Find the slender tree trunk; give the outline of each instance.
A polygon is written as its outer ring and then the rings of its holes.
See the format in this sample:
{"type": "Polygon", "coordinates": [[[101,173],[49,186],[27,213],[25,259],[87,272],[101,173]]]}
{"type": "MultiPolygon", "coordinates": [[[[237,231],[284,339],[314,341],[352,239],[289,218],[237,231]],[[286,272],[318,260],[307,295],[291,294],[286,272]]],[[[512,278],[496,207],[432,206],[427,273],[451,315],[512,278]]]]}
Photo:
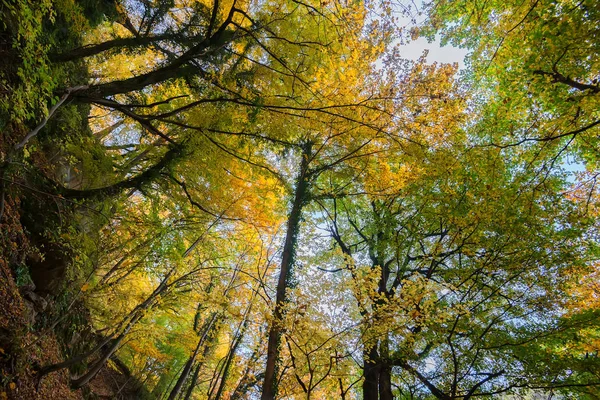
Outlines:
{"type": "Polygon", "coordinates": [[[130,160],[126,161],[120,169],[123,173],[127,173],[134,169],[139,163],[145,159],[148,154],[150,154],[150,149],[155,147],[162,146],[168,143],[162,137],[157,139],[152,143],[150,147],[144,150],[130,160]]]}
{"type": "Polygon", "coordinates": [[[70,367],[76,364],[85,360],[100,350],[104,346],[110,342],[113,338],[109,336],[91,350],[85,353],[62,362],[46,366],[42,368],[38,373],[38,380],[44,376],[52,372],[58,371],[62,369],[70,367]]]}
{"type": "Polygon", "coordinates": [[[188,360],[169,396],[167,400],[174,400],[178,396],[186,381],[192,369],[192,367],[199,352],[206,340],[210,335],[211,329],[215,326],[215,322],[217,319],[217,313],[213,313],[211,317],[205,324],[202,330],[202,333],[199,339],[196,347],[194,351],[188,360]]]}
{"type": "Polygon", "coordinates": [[[219,378],[222,374],[226,361],[227,356],[223,357],[218,361],[217,366],[213,372],[213,375],[210,381],[209,388],[209,390],[207,394],[207,399],[212,399],[213,393],[217,387],[218,381],[219,383],[219,378]]]}
{"type": "Polygon", "coordinates": [[[151,307],[155,299],[160,295],[168,288],[167,281],[174,271],[172,268],[165,276],[156,289],[146,298],[144,302],[140,303],[121,320],[115,329],[115,332],[122,332],[115,338],[113,338],[116,333],[105,339],[91,351],[63,362],[43,367],[38,374],[38,383],[45,374],[67,368],[77,363],[85,360],[95,353],[112,340],[110,347],[103,352],[99,360],[104,361],[94,363],[90,370],[81,377],[71,382],[72,386],[77,388],[82,386],[94,377],[107,359],[113,354],[124,337],[142,317],[145,310],[151,307]]]}
{"type": "Polygon", "coordinates": [[[91,87],[87,90],[74,97],[79,99],[83,102],[88,102],[92,101],[96,98],[103,98],[120,94],[129,93],[135,91],[141,90],[148,86],[160,83],[177,78],[183,78],[198,75],[202,72],[196,67],[185,65],[176,61],[172,64],[163,67],[147,73],[119,81],[110,82],[91,87]]]}
{"type": "Polygon", "coordinates": [[[205,57],[223,46],[223,45],[232,40],[234,32],[226,29],[230,22],[233,15],[231,12],[230,17],[225,21],[221,27],[215,34],[192,47],[178,58],[167,65],[141,75],[119,81],[110,82],[90,87],[89,89],[78,94],[76,97],[84,101],[89,101],[95,98],[103,98],[116,95],[140,90],[150,85],[160,83],[177,78],[183,78],[202,74],[202,69],[188,63],[198,57],[205,57]]]}
{"type": "Polygon", "coordinates": [[[291,276],[291,270],[293,265],[302,210],[305,203],[307,201],[310,183],[310,178],[308,169],[311,155],[311,149],[312,145],[309,141],[304,146],[301,158],[300,172],[296,186],[294,198],[291,211],[288,218],[286,236],[282,256],[276,293],[276,302],[273,314],[273,319],[270,327],[268,340],[267,359],[261,399],[264,400],[274,400],[277,392],[276,383],[276,368],[282,331],[283,308],[287,299],[287,289],[291,276]]]}
{"type": "Polygon", "coordinates": [[[236,387],[232,394],[231,399],[237,399],[241,398],[244,393],[248,390],[248,388],[257,382],[261,379],[260,374],[250,377],[250,372],[254,364],[258,358],[261,345],[260,341],[254,349],[252,354],[249,359],[243,374],[236,387]]]}
{"type": "Polygon", "coordinates": [[[192,369],[193,364],[202,345],[203,340],[199,340],[197,346],[185,365],[175,385],[171,391],[168,400],[175,400],[179,394],[192,369]]]}
{"type": "Polygon", "coordinates": [[[112,132],[124,124],[125,120],[119,120],[119,121],[106,128],[94,133],[94,137],[99,141],[102,142],[106,136],[110,135],[112,132]]]}
{"type": "Polygon", "coordinates": [[[169,392],[170,394],[169,390],[175,381],[178,376],[180,376],[185,365],[177,371],[171,379],[165,389],[161,391],[159,396],[156,397],[160,399],[161,400],[163,400],[163,393],[164,393],[166,397],[166,393],[169,392]]]}
{"type": "MultiPolygon", "coordinates": [[[[38,374],[40,378],[52,372],[67,368],[85,360],[100,350],[110,342],[118,340],[121,335],[114,339],[114,334],[107,337],[93,349],[81,355],[56,364],[49,365],[42,368],[38,374]]],[[[126,324],[124,332],[128,332],[139,319],[137,316],[141,309],[139,305],[120,321],[115,331],[119,331],[119,328],[126,324]]],[[[148,299],[141,305],[147,304],[149,299],[148,299]]]]}
{"type": "Polygon", "coordinates": [[[380,365],[379,386],[380,400],[393,400],[392,388],[391,381],[391,368],[389,365],[382,363],[380,365]]]}
{"type": "Polygon", "coordinates": [[[389,342],[388,337],[387,333],[384,338],[380,341],[379,352],[379,364],[378,368],[379,372],[379,392],[380,400],[393,400],[392,388],[391,383],[391,366],[385,361],[389,359],[389,342]]]}
{"type": "Polygon", "coordinates": [[[344,387],[343,382],[341,378],[338,378],[338,381],[340,389],[340,399],[342,400],[346,400],[346,392],[344,389],[344,387]]]}
{"type": "MultiPolygon", "coordinates": [[[[80,388],[87,384],[90,380],[94,378],[110,357],[114,355],[120,344],[129,332],[137,323],[143,317],[143,313],[152,303],[149,298],[144,302],[140,308],[136,307],[129,315],[133,315],[119,336],[115,338],[109,347],[105,350],[100,358],[94,362],[85,374],[78,378],[71,381],[71,386],[76,389],[80,388]]],[[[158,290],[160,288],[166,288],[162,284],[166,282],[170,273],[163,280],[157,289],[153,293],[154,297],[158,296],[164,289],[158,290]]]]}
{"type": "Polygon", "coordinates": [[[189,400],[197,383],[199,375],[202,365],[201,361],[200,363],[197,363],[194,373],[185,395],[184,400],[189,400]]]}
{"type": "Polygon", "coordinates": [[[240,326],[228,353],[220,384],[214,399],[216,400],[220,400],[224,390],[226,382],[228,377],[231,364],[234,358],[238,348],[245,334],[249,321],[248,316],[252,308],[252,303],[254,299],[254,295],[250,304],[244,314],[244,319],[241,326],[240,326]]]}
{"type": "MultiPolygon", "coordinates": [[[[363,390],[363,400],[379,400],[380,380],[380,366],[378,363],[379,357],[377,341],[370,344],[363,340],[363,382],[362,386],[363,390]]],[[[343,241],[337,229],[337,225],[333,225],[336,229],[332,231],[332,236],[344,254],[350,258],[352,257],[352,253],[349,247],[343,241]]],[[[366,319],[369,314],[362,306],[359,300],[358,305],[362,319],[366,319]]],[[[357,279],[354,269],[349,266],[349,270],[353,279],[357,279]]],[[[343,382],[340,380],[339,382],[343,397],[345,397],[346,392],[343,391],[343,382]]],[[[382,282],[380,278],[378,292],[381,293],[382,287],[382,282]]],[[[377,265],[376,260],[373,265],[377,265]]]]}
{"type": "Polygon", "coordinates": [[[156,240],[156,237],[152,237],[146,240],[145,240],[139,244],[133,249],[120,258],[118,262],[101,278],[98,284],[99,285],[106,283],[111,276],[122,266],[124,262],[131,258],[133,254],[138,252],[144,247],[148,245],[153,241],[156,240]]]}

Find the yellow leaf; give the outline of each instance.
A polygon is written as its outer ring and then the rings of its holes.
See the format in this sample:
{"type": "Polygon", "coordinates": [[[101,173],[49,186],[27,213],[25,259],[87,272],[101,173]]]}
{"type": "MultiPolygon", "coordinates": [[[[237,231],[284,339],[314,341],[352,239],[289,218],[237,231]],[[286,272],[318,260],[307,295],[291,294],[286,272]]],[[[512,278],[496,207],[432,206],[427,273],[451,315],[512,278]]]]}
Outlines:
{"type": "Polygon", "coordinates": [[[10,382],[9,384],[9,388],[12,390],[15,390],[16,388],[16,384],[14,382],[10,382]]]}

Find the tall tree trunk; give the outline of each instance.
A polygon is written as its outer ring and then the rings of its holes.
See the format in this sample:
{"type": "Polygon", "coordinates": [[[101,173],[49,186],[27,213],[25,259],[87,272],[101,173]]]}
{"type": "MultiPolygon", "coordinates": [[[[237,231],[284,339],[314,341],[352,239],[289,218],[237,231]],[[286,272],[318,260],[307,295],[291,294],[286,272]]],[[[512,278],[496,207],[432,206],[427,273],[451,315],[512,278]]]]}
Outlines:
{"type": "Polygon", "coordinates": [[[244,319],[236,334],[228,353],[221,380],[216,394],[214,400],[220,400],[224,390],[226,382],[228,377],[231,364],[234,358],[238,348],[245,334],[249,321],[248,317],[250,312],[252,308],[252,303],[254,300],[254,296],[253,296],[250,304],[244,314],[244,319]]]}
{"type": "Polygon", "coordinates": [[[389,364],[389,343],[388,334],[386,333],[379,345],[379,358],[378,362],[379,380],[379,392],[380,400],[393,400],[391,381],[391,367],[389,364]]]}
{"type": "Polygon", "coordinates": [[[363,372],[364,376],[363,387],[363,400],[379,400],[378,390],[379,392],[379,366],[377,362],[378,357],[377,344],[375,343],[367,349],[363,350],[363,372]]]}
{"type": "Polygon", "coordinates": [[[100,286],[107,282],[116,271],[119,270],[122,265],[127,261],[132,258],[133,254],[137,253],[143,248],[148,245],[158,238],[154,236],[148,239],[143,241],[134,247],[135,248],[128,252],[123,256],[119,260],[100,280],[98,284],[100,286]]]}
{"type": "Polygon", "coordinates": [[[261,344],[260,340],[254,349],[252,354],[249,358],[245,368],[244,372],[235,389],[232,394],[231,399],[237,399],[242,397],[242,396],[250,387],[261,379],[261,374],[257,374],[257,376],[250,376],[251,369],[259,357],[261,344]]]}
{"type": "Polygon", "coordinates": [[[123,338],[143,316],[145,311],[153,305],[156,298],[164,293],[168,288],[167,282],[174,271],[173,267],[165,276],[161,282],[157,287],[143,302],[139,304],[124,317],[117,325],[115,329],[115,333],[104,340],[91,351],[63,362],[43,367],[38,374],[38,380],[48,373],[69,367],[88,358],[95,353],[112,340],[112,342],[108,349],[103,352],[99,360],[81,377],[72,381],[72,386],[77,388],[82,386],[94,377],[106,360],[113,355],[123,338]],[[117,332],[121,332],[115,339],[114,336],[117,332]],[[90,374],[93,369],[95,371],[90,374]]]}
{"type": "MultiPolygon", "coordinates": [[[[113,334],[104,339],[93,349],[83,354],[64,361],[59,363],[48,365],[42,368],[38,373],[38,379],[40,379],[47,374],[66,368],[70,367],[80,362],[84,361],[100,350],[106,345],[112,341],[113,343],[109,348],[113,346],[114,342],[119,338],[120,334],[117,338],[113,337],[116,333],[113,334]]],[[[138,309],[139,305],[118,323],[116,330],[118,332],[122,326],[126,325],[127,332],[137,321],[136,316],[140,309],[138,309]]],[[[143,304],[145,304],[148,298],[143,304]]]]}
{"type": "Polygon", "coordinates": [[[38,381],[44,376],[52,372],[58,371],[62,369],[70,367],[85,360],[100,350],[104,346],[110,342],[113,339],[110,335],[97,345],[91,350],[85,353],[59,363],[48,365],[40,369],[38,373],[38,381]]]}
{"type": "MultiPolygon", "coordinates": [[[[379,400],[379,397],[382,383],[387,379],[381,376],[382,371],[378,349],[379,344],[377,340],[371,343],[363,339],[363,385],[363,400],[379,400]]],[[[343,241],[337,228],[337,223],[335,220],[331,232],[333,237],[342,251],[347,257],[352,258],[353,255],[348,245],[343,241]]],[[[382,273],[378,285],[378,293],[386,293],[386,286],[385,273],[382,267],[382,273]]],[[[369,252],[374,266],[380,265],[380,261],[372,248],[372,243],[369,243],[369,252]]],[[[357,301],[361,317],[366,320],[370,314],[363,307],[359,300],[357,301]]],[[[358,279],[353,266],[347,265],[352,277],[355,281],[358,279]]],[[[343,389],[343,383],[340,379],[339,383],[343,398],[346,393],[343,389]]],[[[376,308],[384,303],[380,302],[375,302],[374,307],[376,308]]],[[[390,378],[390,389],[391,387],[391,376],[390,378]]]]}
{"type": "Polygon", "coordinates": [[[167,282],[168,278],[172,273],[168,273],[159,286],[148,299],[141,304],[141,307],[134,309],[129,315],[133,315],[119,336],[113,340],[110,346],[105,350],[100,358],[94,362],[85,374],[78,378],[71,381],[71,386],[76,389],[80,388],[87,384],[90,380],[94,378],[110,357],[112,357],[119,347],[120,344],[133,327],[142,319],[145,310],[149,308],[152,303],[151,299],[155,298],[167,287],[162,284],[167,282]]]}
{"type": "Polygon", "coordinates": [[[179,394],[185,383],[192,369],[192,367],[199,352],[206,340],[210,333],[211,329],[215,326],[215,322],[217,319],[217,313],[213,313],[211,317],[206,322],[199,339],[196,347],[193,353],[189,358],[169,396],[167,400],[175,400],[179,394]]]}
{"type": "MultiPolygon", "coordinates": [[[[214,343],[213,342],[216,337],[218,330],[214,330],[212,334],[207,337],[207,342],[204,348],[202,356],[201,361],[198,362],[194,375],[185,395],[184,400],[188,400],[190,399],[198,380],[200,372],[204,364],[204,360],[206,360],[213,348],[214,343]]],[[[219,326],[215,323],[215,327],[219,326]]]]}
{"type": "Polygon", "coordinates": [[[192,369],[195,360],[199,350],[202,345],[202,340],[199,340],[197,345],[194,351],[190,356],[183,369],[175,385],[171,391],[168,400],[175,400],[179,394],[192,369]]]}
{"type": "Polygon", "coordinates": [[[393,400],[392,388],[391,381],[391,367],[385,363],[381,363],[379,369],[379,386],[380,400],[393,400]]]}
{"type": "Polygon", "coordinates": [[[199,362],[196,366],[194,373],[185,395],[184,400],[189,400],[197,383],[200,371],[203,363],[199,362]]]}
{"type": "Polygon", "coordinates": [[[295,194],[291,210],[287,223],[287,229],[280,268],[276,294],[276,302],[273,314],[273,319],[270,328],[269,333],[267,353],[267,360],[262,390],[261,400],[274,400],[277,393],[275,377],[277,360],[279,355],[279,349],[282,330],[282,326],[283,308],[287,299],[287,289],[291,276],[291,269],[293,265],[302,210],[308,196],[311,176],[308,169],[311,156],[312,143],[308,142],[304,144],[301,159],[300,171],[295,190],[295,194]]]}
{"type": "Polygon", "coordinates": [[[94,133],[94,137],[99,141],[102,142],[106,136],[110,135],[111,133],[124,124],[125,120],[119,120],[119,121],[106,128],[94,133]]]}

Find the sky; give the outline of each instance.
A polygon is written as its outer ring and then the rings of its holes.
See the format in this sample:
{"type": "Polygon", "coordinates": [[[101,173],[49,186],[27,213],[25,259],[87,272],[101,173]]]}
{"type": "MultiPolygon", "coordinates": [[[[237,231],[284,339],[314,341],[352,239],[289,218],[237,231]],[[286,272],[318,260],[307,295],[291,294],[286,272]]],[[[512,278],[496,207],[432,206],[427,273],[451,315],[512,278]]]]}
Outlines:
{"type": "Polygon", "coordinates": [[[415,60],[421,56],[424,50],[429,50],[427,58],[428,63],[438,62],[445,63],[458,63],[459,68],[465,68],[464,59],[467,54],[467,50],[447,45],[443,47],[440,46],[439,38],[434,42],[430,43],[424,38],[420,38],[400,47],[401,50],[400,55],[405,58],[415,60]]]}
{"type": "MultiPolygon", "coordinates": [[[[400,56],[412,60],[416,60],[422,55],[424,50],[428,50],[427,62],[430,63],[436,62],[441,63],[457,63],[460,69],[465,67],[464,59],[467,54],[467,50],[448,45],[442,47],[438,36],[434,42],[430,43],[426,39],[421,37],[406,44],[401,46],[400,56]]],[[[397,21],[397,25],[409,29],[424,22],[427,17],[419,12],[423,6],[423,0],[413,0],[408,8],[402,7],[405,11],[410,9],[408,15],[397,8],[398,12],[396,13],[397,21]]]]}

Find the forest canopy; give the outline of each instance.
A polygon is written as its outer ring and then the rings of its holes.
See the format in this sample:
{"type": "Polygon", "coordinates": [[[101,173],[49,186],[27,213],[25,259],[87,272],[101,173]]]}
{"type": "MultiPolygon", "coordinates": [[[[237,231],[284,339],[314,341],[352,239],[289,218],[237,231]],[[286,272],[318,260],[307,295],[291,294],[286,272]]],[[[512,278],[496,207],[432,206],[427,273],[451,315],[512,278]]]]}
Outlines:
{"type": "Polygon", "coordinates": [[[600,397],[600,269],[599,258],[600,10],[593,0],[466,1],[182,0],[1,0],[0,13],[0,399],[367,399],[594,399],[600,397]],[[427,53],[408,58],[405,44],[423,38],[467,51],[464,65],[428,62],[427,53]]]}

